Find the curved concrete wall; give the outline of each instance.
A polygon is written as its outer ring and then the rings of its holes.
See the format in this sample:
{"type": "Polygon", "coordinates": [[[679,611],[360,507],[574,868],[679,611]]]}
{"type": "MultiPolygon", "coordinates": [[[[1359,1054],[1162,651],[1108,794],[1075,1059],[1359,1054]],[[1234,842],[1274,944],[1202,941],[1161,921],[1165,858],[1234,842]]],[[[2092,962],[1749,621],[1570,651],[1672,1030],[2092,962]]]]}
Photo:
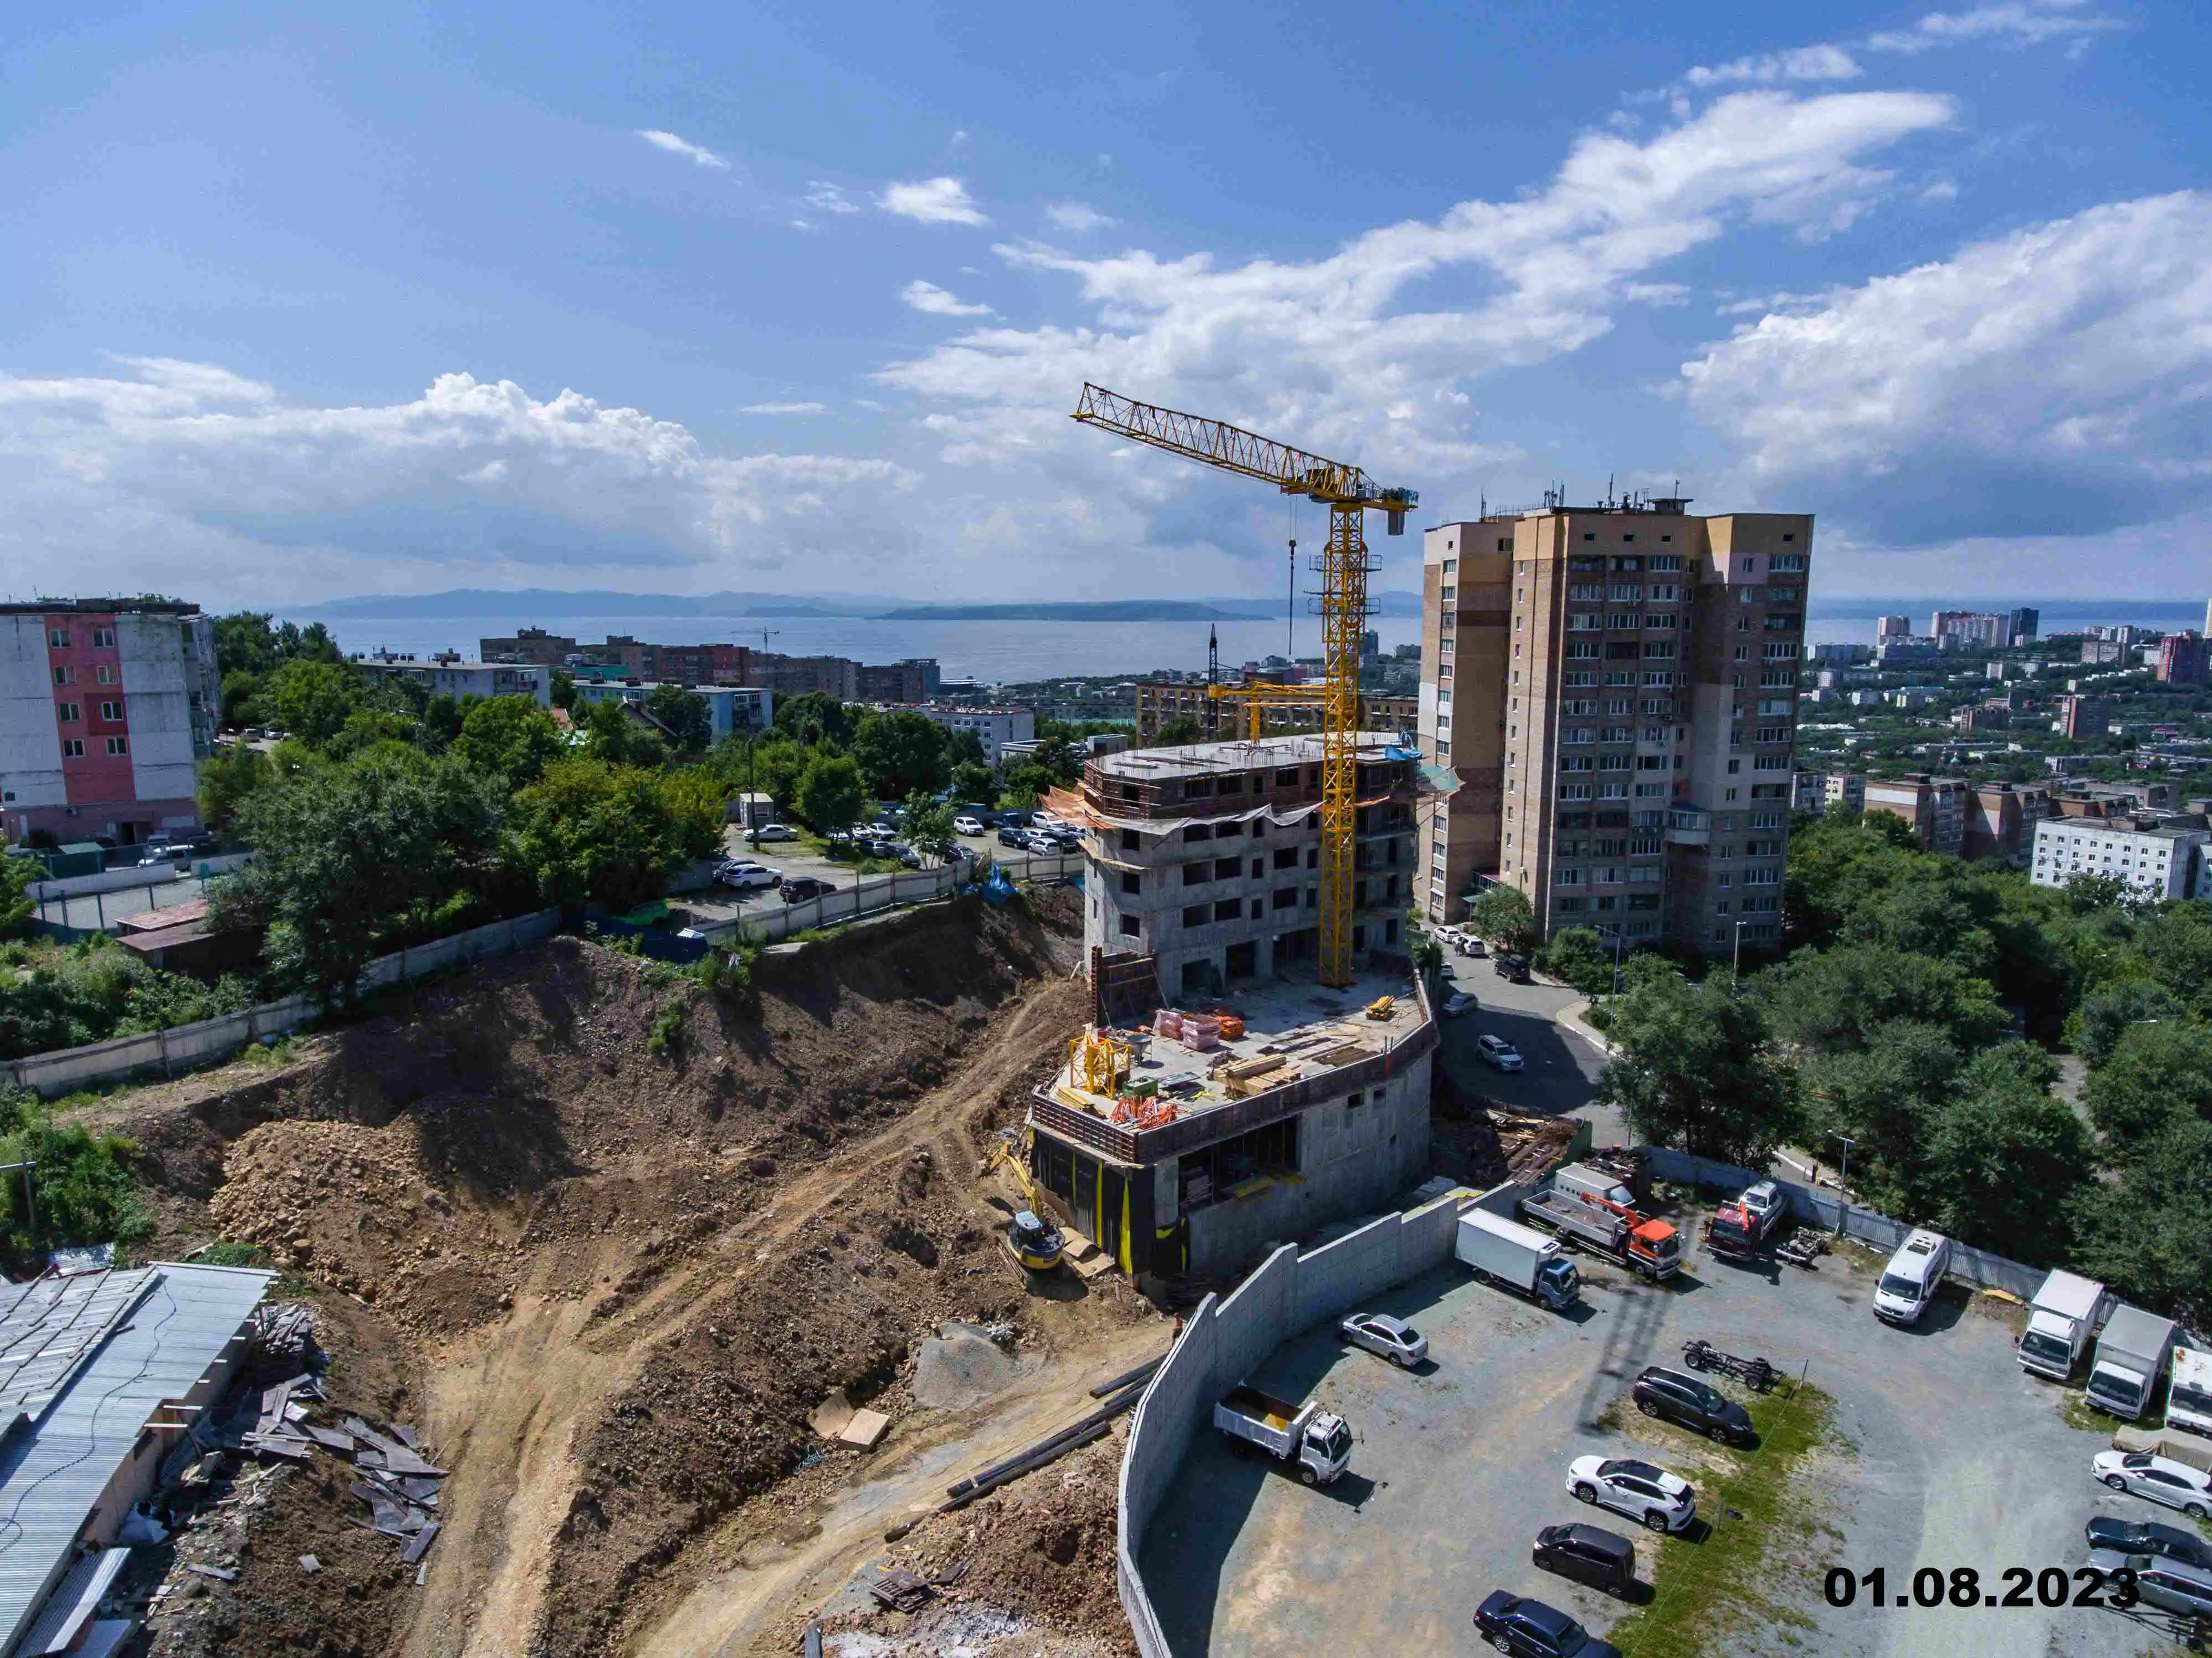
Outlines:
{"type": "Polygon", "coordinates": [[[1307,1254],[1289,1245],[1277,1250],[1226,1297],[1209,1297],[1194,1310],[1135,1412],[1121,1472],[1117,1539],[1119,1594],[1142,1658],[1176,1658],[1153,1612],[1138,1564],[1146,1528],[1174,1478],[1195,1434],[1210,1429],[1212,1405],[1221,1394],[1247,1376],[1285,1338],[1449,1260],[1459,1216],[1467,1199],[1448,1195],[1409,1213],[1389,1215],[1307,1254]]]}

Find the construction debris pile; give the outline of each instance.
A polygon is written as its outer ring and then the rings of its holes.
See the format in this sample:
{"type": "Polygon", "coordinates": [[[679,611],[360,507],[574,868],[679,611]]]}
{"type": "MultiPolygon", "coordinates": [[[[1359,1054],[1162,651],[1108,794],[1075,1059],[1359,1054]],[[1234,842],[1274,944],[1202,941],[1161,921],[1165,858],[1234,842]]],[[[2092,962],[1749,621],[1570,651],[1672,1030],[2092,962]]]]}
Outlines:
{"type": "Polygon", "coordinates": [[[1565,1159],[1582,1126],[1577,1120],[1526,1115],[1455,1085],[1441,1064],[1431,1070],[1432,1110],[1431,1126],[1433,1167],[1481,1190],[1509,1179],[1523,1183],[1535,1180],[1565,1159]]]}

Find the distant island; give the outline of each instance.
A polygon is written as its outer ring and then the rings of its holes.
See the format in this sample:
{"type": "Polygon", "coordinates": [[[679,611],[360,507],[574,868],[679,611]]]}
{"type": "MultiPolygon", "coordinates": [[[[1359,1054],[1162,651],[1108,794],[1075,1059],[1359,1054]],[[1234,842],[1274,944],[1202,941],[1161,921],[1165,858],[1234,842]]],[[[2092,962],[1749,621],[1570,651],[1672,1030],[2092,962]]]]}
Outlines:
{"type": "MultiPolygon", "coordinates": [[[[387,620],[481,621],[505,625],[623,618],[717,617],[815,617],[905,622],[1023,621],[1074,623],[1242,622],[1280,619],[1285,598],[1211,597],[1193,599],[1134,598],[1109,601],[1038,601],[958,604],[911,603],[884,610],[885,598],[722,591],[700,595],[526,588],[446,590],[429,593],[349,596],[285,607],[286,616],[301,621],[387,620]]],[[[1419,594],[1384,590],[1370,596],[1376,616],[1410,616],[1421,613],[1419,594]]],[[[1310,599],[1300,593],[1300,617],[1310,614],[1310,599]]]]}
{"type": "Polygon", "coordinates": [[[1254,611],[1228,610],[1204,602],[1140,599],[1125,601],[1007,603],[1004,604],[914,605],[872,614],[869,620],[910,622],[1021,621],[1076,623],[1221,622],[1254,620],[1254,611]]]}

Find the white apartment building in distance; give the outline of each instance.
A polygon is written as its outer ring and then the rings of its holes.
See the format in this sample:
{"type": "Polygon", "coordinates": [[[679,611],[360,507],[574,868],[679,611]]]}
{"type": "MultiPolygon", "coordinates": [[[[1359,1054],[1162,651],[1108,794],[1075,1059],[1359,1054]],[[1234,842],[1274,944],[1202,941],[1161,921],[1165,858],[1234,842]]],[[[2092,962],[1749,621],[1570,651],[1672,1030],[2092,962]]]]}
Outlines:
{"type": "MultiPolygon", "coordinates": [[[[774,693],[765,689],[701,684],[678,687],[704,703],[708,710],[710,741],[748,732],[765,732],[773,722],[774,693]]],[[[578,681],[574,688],[578,705],[593,705],[604,701],[622,701],[643,707],[659,683],[578,681]]]]}
{"type": "MultiPolygon", "coordinates": [[[[956,707],[925,705],[906,710],[919,713],[949,732],[973,732],[982,747],[985,764],[997,765],[1009,744],[1035,743],[1035,714],[1026,709],[956,707]]],[[[888,712],[898,705],[884,705],[888,712]]]]}
{"type": "Polygon", "coordinates": [[[2139,827],[2139,820],[2055,817],[2036,823],[2031,877],[2035,884],[2062,888],[2078,875],[2118,877],[2137,896],[2152,899],[2212,898],[2212,868],[2208,868],[2207,845],[2212,836],[2205,829],[2185,826],[2139,827]]]}
{"type": "Polygon", "coordinates": [[[550,707],[552,669],[524,664],[471,662],[453,658],[416,658],[386,655],[357,659],[353,665],[366,677],[405,679],[422,685],[432,695],[484,699],[521,695],[531,697],[541,707],[550,707]]]}
{"type": "Polygon", "coordinates": [[[191,604],[155,599],[97,599],[0,604],[0,823],[16,842],[43,833],[62,844],[99,839],[123,846],[143,841],[160,831],[191,831],[199,827],[196,766],[210,754],[221,700],[212,620],[191,604]]]}

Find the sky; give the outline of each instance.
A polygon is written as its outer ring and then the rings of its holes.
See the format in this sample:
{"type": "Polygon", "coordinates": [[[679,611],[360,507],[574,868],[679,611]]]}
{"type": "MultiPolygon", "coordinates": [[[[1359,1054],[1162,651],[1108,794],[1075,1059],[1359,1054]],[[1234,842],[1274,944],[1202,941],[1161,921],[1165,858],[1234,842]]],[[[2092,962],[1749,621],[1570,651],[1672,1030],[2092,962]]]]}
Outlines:
{"type": "MultiPolygon", "coordinates": [[[[1543,495],[1680,491],[1700,510],[1814,513],[1815,595],[2165,598],[2212,591],[2212,55],[2199,0],[1993,0],[1932,11],[1905,5],[1247,3],[714,5],[77,3],[0,15],[0,594],[164,591],[221,608],[462,587],[781,592],[969,602],[1273,593],[1288,536],[1318,545],[1321,509],[1070,422],[1084,381],[1256,429],[1419,491],[1412,529],[1543,495]]],[[[1379,586],[1417,586],[1419,543],[1372,521],[1379,586]]]]}

